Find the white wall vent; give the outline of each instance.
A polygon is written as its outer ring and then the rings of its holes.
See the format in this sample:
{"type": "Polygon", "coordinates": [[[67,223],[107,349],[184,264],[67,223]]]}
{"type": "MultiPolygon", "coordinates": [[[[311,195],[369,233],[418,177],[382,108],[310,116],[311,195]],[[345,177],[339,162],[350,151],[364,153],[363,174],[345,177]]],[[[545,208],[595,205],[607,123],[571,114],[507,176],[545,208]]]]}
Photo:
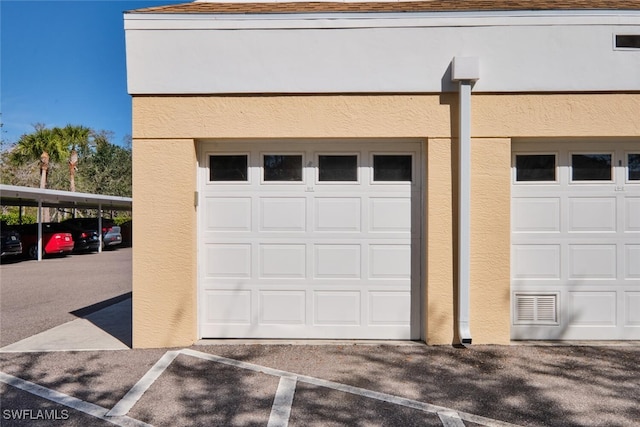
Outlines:
{"type": "Polygon", "coordinates": [[[553,325],[558,325],[558,293],[542,294],[516,293],[514,297],[514,324],[553,325]]]}

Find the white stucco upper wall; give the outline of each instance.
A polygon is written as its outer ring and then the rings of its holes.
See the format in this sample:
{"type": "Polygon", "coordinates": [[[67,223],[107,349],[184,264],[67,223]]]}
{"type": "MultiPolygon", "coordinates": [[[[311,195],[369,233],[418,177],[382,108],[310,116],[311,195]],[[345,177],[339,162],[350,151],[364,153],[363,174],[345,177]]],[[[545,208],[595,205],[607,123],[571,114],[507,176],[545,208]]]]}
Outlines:
{"type": "Polygon", "coordinates": [[[640,91],[640,49],[614,49],[615,34],[640,34],[640,12],[546,12],[319,14],[255,15],[158,14],[125,14],[128,88],[130,94],[308,93],[429,92],[451,91],[450,64],[454,56],[474,56],[480,59],[480,76],[474,92],[640,91]]]}

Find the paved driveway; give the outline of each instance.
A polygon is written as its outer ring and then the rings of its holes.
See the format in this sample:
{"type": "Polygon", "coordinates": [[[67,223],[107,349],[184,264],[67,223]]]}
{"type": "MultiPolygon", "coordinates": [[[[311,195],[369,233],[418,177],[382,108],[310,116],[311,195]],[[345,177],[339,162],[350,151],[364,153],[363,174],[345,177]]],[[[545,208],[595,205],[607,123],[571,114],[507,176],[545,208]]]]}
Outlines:
{"type": "Polygon", "coordinates": [[[3,397],[2,425],[34,425],[29,421],[10,419],[5,410],[31,410],[56,410],[55,414],[68,416],[55,425],[100,425],[107,421],[119,425],[196,426],[308,426],[404,426],[408,425],[445,426],[507,425],[590,426],[635,426],[640,416],[638,403],[639,351],[637,346],[606,347],[478,346],[466,350],[418,345],[395,346],[356,344],[332,345],[266,345],[193,346],[187,349],[130,350],[93,352],[3,353],[0,380],[3,397]]]}

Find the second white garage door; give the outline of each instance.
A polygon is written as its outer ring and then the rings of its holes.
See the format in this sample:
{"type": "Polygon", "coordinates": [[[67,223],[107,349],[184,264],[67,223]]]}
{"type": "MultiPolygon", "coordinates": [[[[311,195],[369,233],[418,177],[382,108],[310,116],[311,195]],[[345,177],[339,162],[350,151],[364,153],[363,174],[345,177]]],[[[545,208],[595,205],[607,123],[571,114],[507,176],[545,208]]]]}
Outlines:
{"type": "Polygon", "coordinates": [[[301,142],[201,143],[200,150],[199,234],[199,333],[201,338],[330,338],[403,339],[418,338],[419,309],[421,172],[420,144],[413,142],[301,142]]]}
{"type": "Polygon", "coordinates": [[[513,145],[512,225],[512,337],[517,339],[640,340],[640,143],[636,141],[601,141],[518,142],[513,145]]]}

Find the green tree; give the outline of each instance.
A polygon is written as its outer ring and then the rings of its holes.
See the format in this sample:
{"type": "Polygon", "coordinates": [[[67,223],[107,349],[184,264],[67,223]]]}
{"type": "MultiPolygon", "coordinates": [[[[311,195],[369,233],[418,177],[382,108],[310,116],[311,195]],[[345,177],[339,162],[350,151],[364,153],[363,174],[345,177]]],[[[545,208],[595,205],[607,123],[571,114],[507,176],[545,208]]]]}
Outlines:
{"type": "Polygon", "coordinates": [[[43,125],[37,124],[33,133],[23,135],[18,142],[9,149],[0,154],[0,162],[2,166],[2,183],[13,185],[38,186],[38,171],[47,188],[62,189],[72,188],[83,192],[131,197],[132,182],[131,149],[130,142],[121,147],[110,142],[114,133],[107,131],[95,131],[85,126],[68,125],[62,128],[47,128],[43,125]],[[47,152],[49,160],[43,172],[42,152],[47,152]],[[77,162],[72,160],[70,154],[76,152],[78,157],[77,162]],[[61,167],[65,162],[70,167],[61,167]]]}
{"type": "Polygon", "coordinates": [[[78,166],[79,157],[89,156],[91,150],[90,139],[92,133],[92,129],[82,126],[75,126],[69,124],[63,128],[54,128],[53,130],[58,136],[62,142],[62,143],[69,151],[69,158],[68,162],[69,168],[69,187],[70,191],[76,191],[75,180],[75,176],[78,166]]]}
{"type": "Polygon", "coordinates": [[[1,184],[33,187],[37,187],[39,184],[38,178],[39,170],[39,161],[35,160],[29,163],[19,164],[13,160],[12,152],[8,150],[4,150],[0,155],[1,184]]]}
{"type": "Polygon", "coordinates": [[[47,128],[42,124],[36,124],[32,133],[22,135],[16,145],[11,152],[11,160],[19,165],[28,165],[34,162],[39,162],[40,170],[40,188],[46,188],[50,162],[56,163],[60,161],[68,152],[63,141],[58,133],[52,129],[47,128]]]}
{"type": "Polygon", "coordinates": [[[102,131],[94,134],[94,147],[91,155],[85,158],[83,165],[79,173],[82,179],[82,186],[84,191],[100,194],[130,197],[132,185],[132,167],[131,150],[129,145],[122,147],[111,143],[112,132],[102,131]]]}

